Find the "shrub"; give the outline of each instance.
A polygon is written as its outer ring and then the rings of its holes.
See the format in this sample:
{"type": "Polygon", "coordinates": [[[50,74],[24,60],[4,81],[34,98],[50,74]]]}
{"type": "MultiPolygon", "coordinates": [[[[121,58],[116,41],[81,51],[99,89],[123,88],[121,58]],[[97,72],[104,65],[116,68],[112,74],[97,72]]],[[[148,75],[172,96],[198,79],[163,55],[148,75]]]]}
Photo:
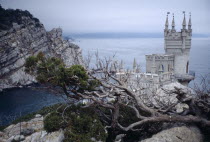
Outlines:
{"type": "Polygon", "coordinates": [[[67,127],[64,136],[65,134],[65,138],[64,142],[92,142],[91,138],[95,138],[95,140],[100,141],[98,140],[105,141],[106,141],[107,135],[104,129],[104,127],[101,122],[96,115],[80,114],[80,115],[73,117],[72,116],[70,122],[69,127],[67,127]]]}
{"type": "Polygon", "coordinates": [[[50,114],[44,119],[44,128],[47,132],[51,132],[59,130],[61,128],[63,128],[64,122],[61,116],[59,116],[61,115],[55,112],[54,112],[50,114]]]}
{"type": "Polygon", "coordinates": [[[28,74],[29,73],[35,69],[36,65],[38,60],[36,56],[31,56],[27,58],[25,64],[25,68],[26,66],[25,70],[28,74]]]}

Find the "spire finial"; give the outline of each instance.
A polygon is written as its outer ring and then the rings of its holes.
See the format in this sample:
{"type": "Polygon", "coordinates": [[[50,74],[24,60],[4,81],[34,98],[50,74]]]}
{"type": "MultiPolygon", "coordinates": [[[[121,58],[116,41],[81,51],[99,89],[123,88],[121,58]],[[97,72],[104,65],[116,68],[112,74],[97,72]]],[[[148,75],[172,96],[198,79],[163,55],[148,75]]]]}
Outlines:
{"type": "Polygon", "coordinates": [[[133,70],[135,71],[137,66],[135,57],[133,63],[133,70]]]}
{"type": "Polygon", "coordinates": [[[170,14],[170,12],[167,12],[165,25],[165,29],[168,30],[168,24],[169,26],[168,19],[168,14],[170,14]]]}
{"type": "Polygon", "coordinates": [[[185,11],[183,11],[184,16],[183,23],[182,22],[183,29],[186,29],[186,22],[185,15],[185,11]]]}
{"type": "Polygon", "coordinates": [[[174,14],[173,12],[173,16],[172,25],[172,31],[175,31],[175,23],[174,18],[174,14]]]}
{"type": "Polygon", "coordinates": [[[189,20],[188,25],[188,29],[191,29],[191,24],[192,26],[191,21],[191,11],[189,14],[189,20]]]}

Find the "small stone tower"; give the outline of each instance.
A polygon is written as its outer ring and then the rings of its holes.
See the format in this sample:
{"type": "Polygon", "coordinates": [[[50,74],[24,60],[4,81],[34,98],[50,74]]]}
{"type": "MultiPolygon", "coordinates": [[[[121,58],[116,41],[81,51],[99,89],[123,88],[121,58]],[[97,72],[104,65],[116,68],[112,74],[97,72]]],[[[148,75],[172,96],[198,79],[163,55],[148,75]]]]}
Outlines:
{"type": "Polygon", "coordinates": [[[184,17],[183,19],[181,32],[177,32],[175,28],[175,24],[174,15],[173,13],[172,25],[172,29],[169,29],[168,14],[170,13],[167,13],[164,32],[164,45],[165,53],[168,54],[174,54],[175,56],[174,63],[174,67],[173,69],[175,74],[182,75],[186,74],[188,73],[189,59],[189,55],[191,47],[191,39],[192,35],[191,22],[191,13],[190,15],[188,24],[188,28],[186,30],[186,23],[185,12],[182,13],[184,13],[184,17]]]}

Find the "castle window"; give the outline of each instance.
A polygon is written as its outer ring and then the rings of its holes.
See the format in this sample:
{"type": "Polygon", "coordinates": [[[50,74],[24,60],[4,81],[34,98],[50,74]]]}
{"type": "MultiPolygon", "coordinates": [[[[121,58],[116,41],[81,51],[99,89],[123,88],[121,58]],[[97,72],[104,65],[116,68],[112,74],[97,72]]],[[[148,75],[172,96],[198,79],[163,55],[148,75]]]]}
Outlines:
{"type": "Polygon", "coordinates": [[[168,64],[168,71],[170,71],[170,64],[168,64]]]}
{"type": "Polygon", "coordinates": [[[159,67],[159,73],[163,73],[164,71],[164,66],[161,64],[159,67]]]}
{"type": "Polygon", "coordinates": [[[188,73],[188,70],[189,62],[188,60],[186,67],[186,73],[188,73]]]}

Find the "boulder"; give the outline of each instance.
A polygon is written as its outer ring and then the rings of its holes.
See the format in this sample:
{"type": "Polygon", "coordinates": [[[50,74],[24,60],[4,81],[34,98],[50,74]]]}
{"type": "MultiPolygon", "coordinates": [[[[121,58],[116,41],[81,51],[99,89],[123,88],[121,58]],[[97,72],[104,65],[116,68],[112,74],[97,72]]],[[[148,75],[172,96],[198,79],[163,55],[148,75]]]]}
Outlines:
{"type": "Polygon", "coordinates": [[[19,135],[21,134],[25,136],[29,135],[34,132],[39,131],[43,129],[43,118],[42,116],[40,117],[36,117],[27,122],[23,122],[13,125],[15,124],[8,126],[8,127],[4,129],[4,133],[9,137],[19,135]]]}
{"type": "MultiPolygon", "coordinates": [[[[167,108],[172,105],[177,103],[178,101],[178,97],[180,100],[180,96],[173,92],[177,91],[177,89],[181,91],[184,94],[181,99],[183,101],[189,100],[195,97],[195,93],[192,89],[181,84],[177,82],[173,82],[175,83],[172,83],[165,85],[157,90],[156,94],[152,94],[155,96],[151,97],[150,97],[152,101],[151,101],[154,106],[158,108],[167,108]]],[[[177,113],[181,113],[185,110],[190,108],[189,107],[187,104],[181,103],[182,104],[178,103],[174,108],[177,113]]]]}
{"type": "Polygon", "coordinates": [[[22,141],[26,138],[22,135],[16,135],[13,140],[16,141],[22,141]]]}
{"type": "Polygon", "coordinates": [[[203,140],[202,136],[199,129],[195,127],[189,127],[184,126],[180,127],[176,127],[166,130],[160,132],[154,135],[150,138],[140,141],[142,142],[202,142],[203,140]]]}
{"type": "Polygon", "coordinates": [[[58,130],[60,131],[56,131],[51,133],[47,133],[46,131],[42,131],[38,132],[35,133],[30,136],[26,137],[26,139],[22,142],[62,142],[64,138],[64,134],[63,130],[58,130]]]}

